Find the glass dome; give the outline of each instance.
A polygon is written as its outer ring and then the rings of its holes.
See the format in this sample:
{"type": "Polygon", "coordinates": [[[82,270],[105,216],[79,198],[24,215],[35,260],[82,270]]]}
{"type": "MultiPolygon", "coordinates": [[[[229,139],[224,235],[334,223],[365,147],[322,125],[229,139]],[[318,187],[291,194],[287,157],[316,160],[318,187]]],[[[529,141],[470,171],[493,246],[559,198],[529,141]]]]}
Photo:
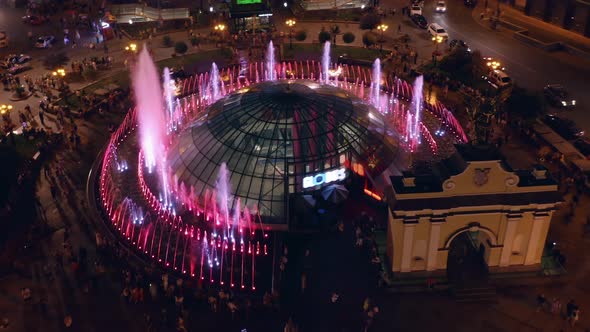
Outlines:
{"type": "Polygon", "coordinates": [[[290,81],[284,80],[255,84],[224,97],[210,106],[208,112],[181,132],[168,153],[168,162],[175,177],[189,188],[193,186],[196,195],[203,195],[206,189],[214,189],[220,165],[225,162],[231,174],[231,191],[235,198],[240,198],[241,204],[260,213],[266,223],[285,223],[287,219],[287,210],[289,194],[318,189],[322,186],[309,187],[303,185],[303,179],[308,176],[335,169],[350,168],[353,163],[363,165],[365,174],[375,177],[393,162],[399,149],[394,133],[389,133],[381,116],[375,109],[342,89],[309,81],[290,81]],[[365,160],[372,160],[369,166],[365,160]]]}

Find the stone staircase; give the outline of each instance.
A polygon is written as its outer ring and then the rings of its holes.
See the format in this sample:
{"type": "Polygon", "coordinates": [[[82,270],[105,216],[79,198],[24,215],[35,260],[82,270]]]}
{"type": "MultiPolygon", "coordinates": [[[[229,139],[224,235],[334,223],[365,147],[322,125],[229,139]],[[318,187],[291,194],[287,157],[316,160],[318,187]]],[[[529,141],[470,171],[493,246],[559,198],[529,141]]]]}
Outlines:
{"type": "Polygon", "coordinates": [[[454,288],[452,292],[457,302],[462,303],[497,303],[497,295],[496,290],[493,286],[487,285],[482,285],[480,286],[474,286],[468,287],[454,288]]]}

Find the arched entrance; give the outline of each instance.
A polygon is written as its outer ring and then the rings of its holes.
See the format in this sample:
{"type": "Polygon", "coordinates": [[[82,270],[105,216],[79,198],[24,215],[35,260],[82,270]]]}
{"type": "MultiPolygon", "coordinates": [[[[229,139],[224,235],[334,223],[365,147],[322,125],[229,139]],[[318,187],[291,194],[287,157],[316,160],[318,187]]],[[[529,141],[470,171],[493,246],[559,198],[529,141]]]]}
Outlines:
{"type": "Polygon", "coordinates": [[[466,286],[473,286],[483,284],[487,281],[488,271],[487,259],[490,253],[490,244],[494,243],[487,231],[477,227],[472,227],[455,233],[449,240],[448,244],[447,275],[448,279],[451,284],[466,286]]]}

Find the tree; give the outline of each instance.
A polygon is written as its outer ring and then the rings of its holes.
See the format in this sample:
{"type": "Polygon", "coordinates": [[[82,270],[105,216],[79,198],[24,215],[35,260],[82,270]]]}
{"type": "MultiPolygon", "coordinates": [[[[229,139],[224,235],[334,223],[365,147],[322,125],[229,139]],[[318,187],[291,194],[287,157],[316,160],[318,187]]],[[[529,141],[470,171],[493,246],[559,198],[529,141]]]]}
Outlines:
{"type": "Polygon", "coordinates": [[[532,93],[523,88],[515,85],[510,96],[506,101],[505,106],[506,111],[510,114],[517,114],[521,116],[525,119],[532,119],[544,113],[546,109],[545,101],[543,97],[540,93],[532,93]]]}
{"type": "Polygon", "coordinates": [[[377,36],[374,33],[370,32],[365,32],[363,35],[362,40],[365,47],[369,48],[376,44],[377,40],[377,36]]]}
{"type": "Polygon", "coordinates": [[[332,36],[333,43],[336,44],[336,39],[337,35],[341,33],[340,27],[338,25],[334,25],[330,27],[330,31],[332,36]]]}
{"type": "Polygon", "coordinates": [[[343,34],[343,39],[344,43],[349,44],[354,42],[355,38],[355,37],[354,33],[350,32],[347,32],[343,34]]]}
{"type": "Polygon", "coordinates": [[[331,40],[331,36],[332,37],[330,33],[326,31],[321,31],[318,36],[318,39],[321,44],[322,44],[331,40]]]}
{"type": "Polygon", "coordinates": [[[174,45],[173,41],[170,36],[167,35],[163,37],[162,42],[163,46],[166,47],[172,47],[174,45]]]}
{"type": "Polygon", "coordinates": [[[174,47],[175,53],[183,55],[181,54],[183,54],[187,52],[188,48],[187,44],[184,42],[182,41],[180,41],[176,43],[174,47]]]}
{"type": "Polygon", "coordinates": [[[305,40],[307,37],[307,32],[304,30],[300,30],[295,33],[295,39],[300,42],[305,40]]]}
{"type": "Polygon", "coordinates": [[[368,13],[361,17],[359,25],[361,29],[366,30],[372,30],[376,28],[381,22],[380,18],[377,14],[373,13],[368,13]]]}

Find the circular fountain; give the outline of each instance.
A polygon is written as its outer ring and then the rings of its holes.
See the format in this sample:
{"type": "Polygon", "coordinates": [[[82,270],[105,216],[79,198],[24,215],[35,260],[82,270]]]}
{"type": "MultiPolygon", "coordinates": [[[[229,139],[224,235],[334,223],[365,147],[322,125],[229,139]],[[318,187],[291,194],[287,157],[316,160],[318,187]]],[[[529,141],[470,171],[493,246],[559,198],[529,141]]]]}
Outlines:
{"type": "Polygon", "coordinates": [[[378,59],[373,69],[354,66],[333,66],[330,62],[328,42],[321,61],[276,62],[271,42],[265,63],[251,63],[220,69],[213,63],[211,72],[198,74],[174,83],[165,69],[162,89],[156,69],[146,50],[141,52],[133,76],[136,107],[130,111],[107,145],[97,177],[96,195],[99,209],[107,225],[120,239],[146,259],[158,262],[162,267],[204,282],[255,290],[257,283],[269,284],[271,267],[272,230],[287,230],[289,195],[314,191],[329,183],[341,181],[350,171],[371,179],[406,170],[419,160],[433,161],[448,157],[453,151],[453,144],[467,140],[465,134],[451,113],[442,104],[425,102],[422,95],[422,78],[417,78],[414,87],[396,77],[382,79],[378,59]]]}

